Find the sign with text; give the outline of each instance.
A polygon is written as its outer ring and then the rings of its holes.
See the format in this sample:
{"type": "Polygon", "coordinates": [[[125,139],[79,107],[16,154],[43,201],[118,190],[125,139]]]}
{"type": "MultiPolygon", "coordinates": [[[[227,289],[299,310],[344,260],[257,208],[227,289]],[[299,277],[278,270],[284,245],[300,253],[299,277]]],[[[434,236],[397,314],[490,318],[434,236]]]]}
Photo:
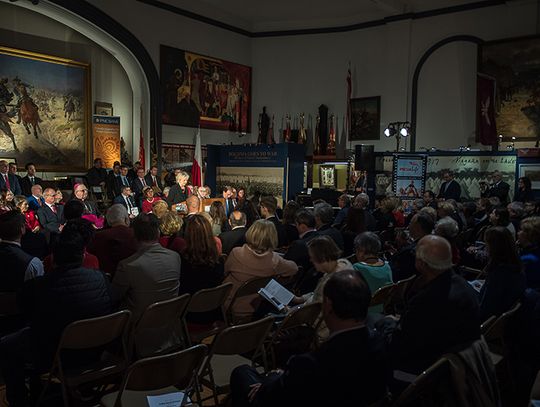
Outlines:
{"type": "Polygon", "coordinates": [[[120,161],[121,154],[120,139],[120,117],[114,116],[107,116],[93,115],[93,158],[102,158],[104,168],[112,168],[115,161],[120,161]]]}

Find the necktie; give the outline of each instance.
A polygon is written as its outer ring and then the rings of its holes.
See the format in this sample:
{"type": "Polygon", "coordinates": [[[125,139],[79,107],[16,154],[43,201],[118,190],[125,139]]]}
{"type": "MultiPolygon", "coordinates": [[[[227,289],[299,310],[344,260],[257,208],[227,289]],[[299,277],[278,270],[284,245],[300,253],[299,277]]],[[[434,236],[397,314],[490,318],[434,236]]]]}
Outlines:
{"type": "Polygon", "coordinates": [[[34,177],[30,177],[31,185],[34,185],[34,177]]]}
{"type": "Polygon", "coordinates": [[[143,186],[146,187],[147,185],[144,178],[142,178],[140,179],[143,186]]]}
{"type": "Polygon", "coordinates": [[[4,175],[5,179],[6,189],[9,190],[11,189],[10,186],[9,178],[7,174],[4,175]]]}
{"type": "Polygon", "coordinates": [[[55,205],[51,205],[50,207],[53,212],[54,213],[56,214],[57,213],[57,209],[55,205]]]}
{"type": "Polygon", "coordinates": [[[156,177],[154,176],[152,176],[153,184],[153,186],[156,186],[157,184],[156,177]]]}
{"type": "Polygon", "coordinates": [[[128,197],[125,197],[126,205],[127,203],[128,212],[131,213],[132,206],[130,201],[128,197]]]}
{"type": "Polygon", "coordinates": [[[127,180],[125,176],[122,176],[122,179],[123,185],[127,186],[128,184],[127,180]]]}

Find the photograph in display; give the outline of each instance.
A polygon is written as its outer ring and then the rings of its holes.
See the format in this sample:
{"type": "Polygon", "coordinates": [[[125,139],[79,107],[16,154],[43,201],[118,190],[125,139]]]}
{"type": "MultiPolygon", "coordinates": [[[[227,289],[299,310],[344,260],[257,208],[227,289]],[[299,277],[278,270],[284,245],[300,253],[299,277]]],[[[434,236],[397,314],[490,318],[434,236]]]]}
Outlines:
{"type": "Polygon", "coordinates": [[[0,150],[16,158],[19,163],[33,162],[41,170],[47,171],[62,170],[73,171],[86,169],[89,164],[89,131],[90,127],[89,100],[89,65],[84,63],[42,54],[4,47],[0,47],[0,150]]]}
{"type": "Polygon", "coordinates": [[[216,167],[216,190],[219,191],[225,186],[231,186],[235,188],[244,187],[249,198],[257,193],[273,195],[281,206],[283,202],[283,191],[284,168],[263,167],[216,167]]]}
{"type": "Polygon", "coordinates": [[[529,178],[531,182],[531,186],[533,190],[540,190],[540,164],[519,164],[519,177],[525,177],[529,178]]]}

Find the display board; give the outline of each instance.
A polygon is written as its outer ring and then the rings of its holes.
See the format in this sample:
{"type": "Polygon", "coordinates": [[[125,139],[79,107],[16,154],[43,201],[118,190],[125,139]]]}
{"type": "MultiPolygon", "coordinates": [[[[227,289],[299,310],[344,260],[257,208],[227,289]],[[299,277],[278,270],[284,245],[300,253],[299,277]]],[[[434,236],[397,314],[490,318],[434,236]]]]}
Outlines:
{"type": "Polygon", "coordinates": [[[235,188],[244,187],[248,196],[258,193],[274,195],[280,204],[292,198],[303,189],[303,173],[305,146],[297,144],[283,144],[246,146],[238,145],[208,145],[208,158],[206,182],[218,196],[222,187],[228,185],[235,188]]]}
{"type": "Polygon", "coordinates": [[[93,158],[102,158],[104,168],[113,168],[114,161],[121,161],[120,130],[120,117],[93,115],[93,158]]]}
{"type": "Polygon", "coordinates": [[[393,190],[396,196],[402,198],[402,206],[406,213],[412,209],[412,201],[422,197],[425,187],[425,182],[427,159],[426,155],[395,154],[393,160],[393,190]]]}

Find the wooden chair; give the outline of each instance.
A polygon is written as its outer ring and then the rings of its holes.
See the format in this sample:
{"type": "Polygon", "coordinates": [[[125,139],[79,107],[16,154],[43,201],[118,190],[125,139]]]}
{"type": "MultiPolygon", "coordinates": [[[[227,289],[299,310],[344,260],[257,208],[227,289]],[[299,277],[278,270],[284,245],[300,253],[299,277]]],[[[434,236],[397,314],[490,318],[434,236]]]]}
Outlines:
{"type": "Polygon", "coordinates": [[[430,395],[434,394],[440,386],[440,384],[449,379],[450,375],[450,364],[448,358],[441,358],[425,371],[418,375],[414,380],[400,395],[392,404],[392,407],[399,407],[420,405],[419,401],[427,397],[429,399],[430,395]]]}
{"type": "Polygon", "coordinates": [[[130,347],[136,360],[145,357],[155,356],[183,349],[186,347],[183,329],[183,319],[190,300],[190,294],[184,294],[184,295],[168,300],[151,304],[144,312],[134,329],[131,337],[133,342],[130,347]]]}
{"type": "Polygon", "coordinates": [[[263,277],[251,279],[245,282],[237,289],[229,305],[227,312],[229,324],[234,325],[251,322],[253,316],[253,312],[238,312],[234,310],[236,302],[241,298],[256,295],[260,289],[265,287],[274,277],[263,277]]]}
{"type": "MultiPolygon", "coordinates": [[[[275,346],[282,336],[288,330],[299,327],[306,327],[312,329],[313,335],[310,343],[303,344],[309,347],[313,342],[315,340],[317,329],[320,323],[320,316],[322,309],[322,304],[318,302],[313,303],[309,304],[293,309],[278,326],[276,330],[272,333],[266,341],[265,345],[267,352],[265,353],[270,353],[272,362],[272,367],[277,369],[275,346]]],[[[304,352],[309,349],[305,349],[304,352]]]]}
{"type": "Polygon", "coordinates": [[[76,390],[81,387],[100,386],[117,382],[128,366],[128,355],[125,340],[131,315],[130,311],[124,310],[116,313],[100,317],[82,320],[71,323],[64,330],[60,339],[47,382],[40,396],[37,404],[40,405],[50,384],[53,377],[57,377],[62,386],[62,393],[65,406],[69,406],[72,398],[77,399],[76,390]],[[66,367],[62,356],[64,352],[69,351],[72,358],[76,351],[82,352],[94,349],[98,349],[119,342],[121,346],[120,355],[108,354],[106,359],[102,359],[89,365],[72,368],[66,367]]]}
{"type": "Polygon", "coordinates": [[[240,355],[252,354],[251,362],[261,354],[267,372],[266,356],[263,342],[267,336],[273,324],[273,317],[267,317],[257,321],[246,324],[229,327],[220,332],[216,337],[211,347],[210,352],[203,365],[200,375],[200,382],[212,389],[212,396],[216,405],[218,405],[218,395],[229,392],[229,385],[230,375],[233,369],[238,366],[249,363],[250,359],[240,355]]]}
{"type": "Polygon", "coordinates": [[[414,275],[406,279],[401,280],[394,284],[394,286],[384,306],[384,314],[399,314],[403,311],[403,307],[405,299],[405,295],[410,286],[414,281],[417,276],[414,275]]]}
{"type": "Polygon", "coordinates": [[[381,287],[374,292],[371,299],[370,306],[382,305],[386,304],[396,286],[396,284],[388,284],[388,285],[381,287]]]}
{"type": "Polygon", "coordinates": [[[233,286],[233,283],[226,283],[216,287],[201,290],[193,294],[185,312],[183,321],[185,336],[190,346],[194,343],[199,343],[206,338],[214,335],[224,329],[227,325],[227,316],[224,308],[224,304],[233,286]],[[201,326],[186,323],[186,316],[190,313],[199,313],[212,311],[217,309],[221,310],[223,321],[216,321],[212,324],[201,326]]]}
{"type": "Polygon", "coordinates": [[[508,324],[510,322],[521,307],[521,303],[517,302],[511,309],[500,316],[487,327],[483,333],[485,339],[488,345],[490,351],[490,355],[493,363],[500,373],[500,367],[504,362],[507,377],[511,385],[514,386],[511,362],[509,356],[509,348],[506,339],[508,324]]]}
{"type": "Polygon", "coordinates": [[[99,405],[105,407],[144,407],[148,406],[147,396],[167,394],[182,391],[185,395],[184,401],[179,406],[183,406],[195,389],[196,377],[207,353],[207,347],[203,345],[197,345],[188,349],[170,354],[142,359],[130,366],[122,382],[119,391],[103,396],[99,405]]]}

